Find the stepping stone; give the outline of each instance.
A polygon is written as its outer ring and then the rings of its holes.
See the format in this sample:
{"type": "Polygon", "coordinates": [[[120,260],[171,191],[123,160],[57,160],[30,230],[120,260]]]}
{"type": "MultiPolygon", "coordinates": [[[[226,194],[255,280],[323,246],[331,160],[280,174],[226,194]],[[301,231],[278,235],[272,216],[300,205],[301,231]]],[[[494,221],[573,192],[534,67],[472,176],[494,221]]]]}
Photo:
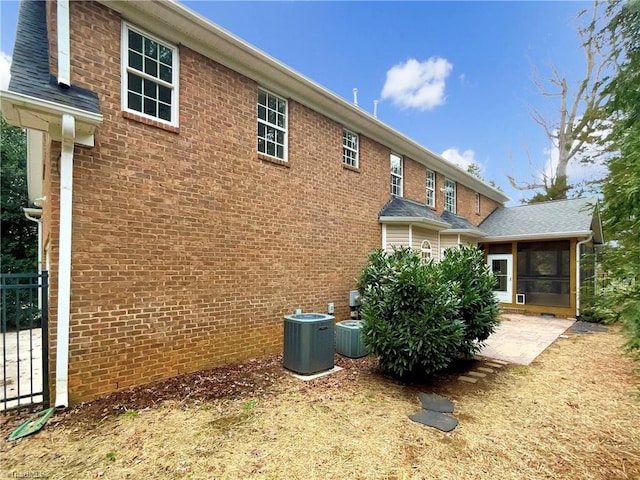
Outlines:
{"type": "Polygon", "coordinates": [[[495,371],[493,369],[489,368],[482,367],[478,367],[477,370],[481,372],[488,373],[494,373],[495,371]]]}
{"type": "Polygon", "coordinates": [[[486,362],[485,365],[489,367],[496,368],[502,368],[503,366],[503,365],[492,362],[486,362]]]}
{"type": "Polygon", "coordinates": [[[421,392],[417,395],[422,405],[423,409],[439,412],[448,413],[452,413],[454,409],[454,405],[452,401],[445,397],[431,393],[429,394],[421,392]]]}
{"type": "Polygon", "coordinates": [[[458,380],[461,381],[469,383],[477,383],[478,380],[479,379],[466,376],[462,376],[458,377],[458,380]]]}
{"type": "Polygon", "coordinates": [[[503,366],[508,365],[508,362],[500,360],[495,359],[491,359],[490,362],[493,363],[503,365],[503,366]]]}
{"type": "Polygon", "coordinates": [[[487,374],[478,372],[472,371],[466,373],[466,375],[473,377],[482,378],[486,377],[486,375],[487,374]]]}
{"type": "Polygon", "coordinates": [[[444,413],[427,410],[423,410],[415,414],[408,416],[412,421],[436,428],[444,432],[448,432],[454,429],[458,424],[458,420],[455,418],[444,413]]]}

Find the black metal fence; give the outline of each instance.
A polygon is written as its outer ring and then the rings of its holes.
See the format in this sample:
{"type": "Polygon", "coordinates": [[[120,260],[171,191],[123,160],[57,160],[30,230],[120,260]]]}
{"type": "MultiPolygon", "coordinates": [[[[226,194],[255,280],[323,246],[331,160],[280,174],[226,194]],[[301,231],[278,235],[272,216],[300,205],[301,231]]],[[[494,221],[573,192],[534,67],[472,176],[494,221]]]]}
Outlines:
{"type": "Polygon", "coordinates": [[[1,316],[0,333],[2,337],[1,347],[3,362],[0,390],[0,410],[6,410],[38,404],[49,405],[48,367],[48,272],[44,271],[40,274],[0,274],[0,306],[1,316]]]}

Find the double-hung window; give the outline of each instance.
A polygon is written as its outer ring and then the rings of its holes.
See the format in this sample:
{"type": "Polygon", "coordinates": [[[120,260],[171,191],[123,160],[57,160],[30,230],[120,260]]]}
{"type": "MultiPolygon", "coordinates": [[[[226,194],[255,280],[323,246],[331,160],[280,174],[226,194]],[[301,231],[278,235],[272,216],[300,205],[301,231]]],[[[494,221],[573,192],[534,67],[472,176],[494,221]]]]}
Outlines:
{"type": "Polygon", "coordinates": [[[448,211],[455,214],[456,212],[456,183],[453,181],[446,178],[445,181],[445,187],[444,191],[445,199],[444,208],[448,211]]]}
{"type": "Polygon", "coordinates": [[[391,195],[401,197],[403,196],[403,161],[402,157],[396,154],[391,153],[390,158],[390,171],[391,175],[390,190],[391,195]]]}
{"type": "Polygon", "coordinates": [[[343,129],[343,164],[356,168],[358,168],[358,135],[346,129],[343,129]]]}
{"type": "Polygon", "coordinates": [[[258,96],[257,108],[258,120],[258,130],[257,134],[258,142],[258,152],[285,161],[287,160],[287,101],[284,99],[262,89],[258,89],[258,96]]]}
{"type": "Polygon", "coordinates": [[[480,202],[480,194],[476,192],[475,195],[475,213],[479,215],[481,213],[480,202]]]}
{"type": "Polygon", "coordinates": [[[124,110],[155,120],[175,126],[178,124],[178,48],[168,43],[162,41],[123,22],[122,39],[122,102],[124,110]]]}
{"type": "Polygon", "coordinates": [[[426,204],[428,207],[435,208],[435,175],[433,171],[427,170],[426,173],[426,204]]]}

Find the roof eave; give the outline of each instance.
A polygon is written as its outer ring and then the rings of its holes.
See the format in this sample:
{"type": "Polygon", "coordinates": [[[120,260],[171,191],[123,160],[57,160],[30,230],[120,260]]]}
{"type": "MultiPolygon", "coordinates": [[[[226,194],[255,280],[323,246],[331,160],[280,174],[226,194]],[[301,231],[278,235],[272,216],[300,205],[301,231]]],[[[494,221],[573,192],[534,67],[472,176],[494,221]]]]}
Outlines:
{"type": "Polygon", "coordinates": [[[450,227],[450,224],[434,220],[424,217],[411,217],[389,216],[380,216],[379,219],[379,223],[384,224],[412,224],[431,227],[436,230],[441,231],[450,227]]]}
{"type": "Polygon", "coordinates": [[[131,2],[120,0],[98,0],[103,4],[143,28],[160,32],[170,41],[184,45],[258,82],[265,88],[285,93],[292,99],[308,106],[320,113],[364,135],[384,144],[391,149],[470,187],[479,193],[502,204],[510,200],[505,194],[489,185],[375,118],[371,114],[349,102],[213,23],[204,17],[172,0],[158,0],[146,2],[131,2]]]}
{"type": "Polygon", "coordinates": [[[491,235],[487,234],[487,236],[483,238],[483,242],[502,242],[507,241],[546,240],[557,239],[580,238],[587,238],[592,233],[589,229],[585,231],[563,232],[555,232],[536,234],[503,235],[491,235]]]}
{"type": "Polygon", "coordinates": [[[480,238],[481,237],[485,237],[486,233],[477,230],[469,229],[447,229],[442,231],[439,233],[446,234],[456,234],[476,237],[480,238]]]}
{"type": "Polygon", "coordinates": [[[53,140],[62,141],[62,115],[72,115],[76,121],[76,132],[75,142],[82,145],[93,147],[95,129],[103,120],[103,116],[99,114],[19,93],[6,90],[0,90],[0,108],[6,121],[11,124],[25,128],[48,132],[53,140]]]}

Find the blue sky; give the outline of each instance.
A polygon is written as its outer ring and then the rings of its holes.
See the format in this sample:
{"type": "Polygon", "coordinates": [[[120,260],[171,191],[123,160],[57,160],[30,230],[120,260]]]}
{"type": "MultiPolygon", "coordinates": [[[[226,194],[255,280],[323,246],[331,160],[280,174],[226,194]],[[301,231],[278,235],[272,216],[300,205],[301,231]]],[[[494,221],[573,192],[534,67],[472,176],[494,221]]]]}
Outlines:
{"type": "MultiPolygon", "coordinates": [[[[499,183],[516,205],[523,194],[510,188],[506,175],[511,174],[525,180],[548,162],[551,148],[541,129],[528,115],[530,106],[552,113],[552,104],[542,98],[531,82],[532,65],[537,66],[544,77],[551,62],[574,83],[581,77],[584,62],[575,31],[576,13],[591,6],[590,2],[297,2],[228,2],[186,1],[185,5],[344,98],[351,100],[353,87],[358,88],[359,105],[372,113],[374,99],[380,100],[377,118],[458,164],[473,160],[482,166],[484,178],[499,183]],[[534,164],[532,171],[525,148],[534,164]]],[[[0,0],[1,27],[0,60],[6,66],[14,41],[18,2],[0,0]]],[[[585,168],[569,169],[574,181],[584,178],[585,168]]]]}

